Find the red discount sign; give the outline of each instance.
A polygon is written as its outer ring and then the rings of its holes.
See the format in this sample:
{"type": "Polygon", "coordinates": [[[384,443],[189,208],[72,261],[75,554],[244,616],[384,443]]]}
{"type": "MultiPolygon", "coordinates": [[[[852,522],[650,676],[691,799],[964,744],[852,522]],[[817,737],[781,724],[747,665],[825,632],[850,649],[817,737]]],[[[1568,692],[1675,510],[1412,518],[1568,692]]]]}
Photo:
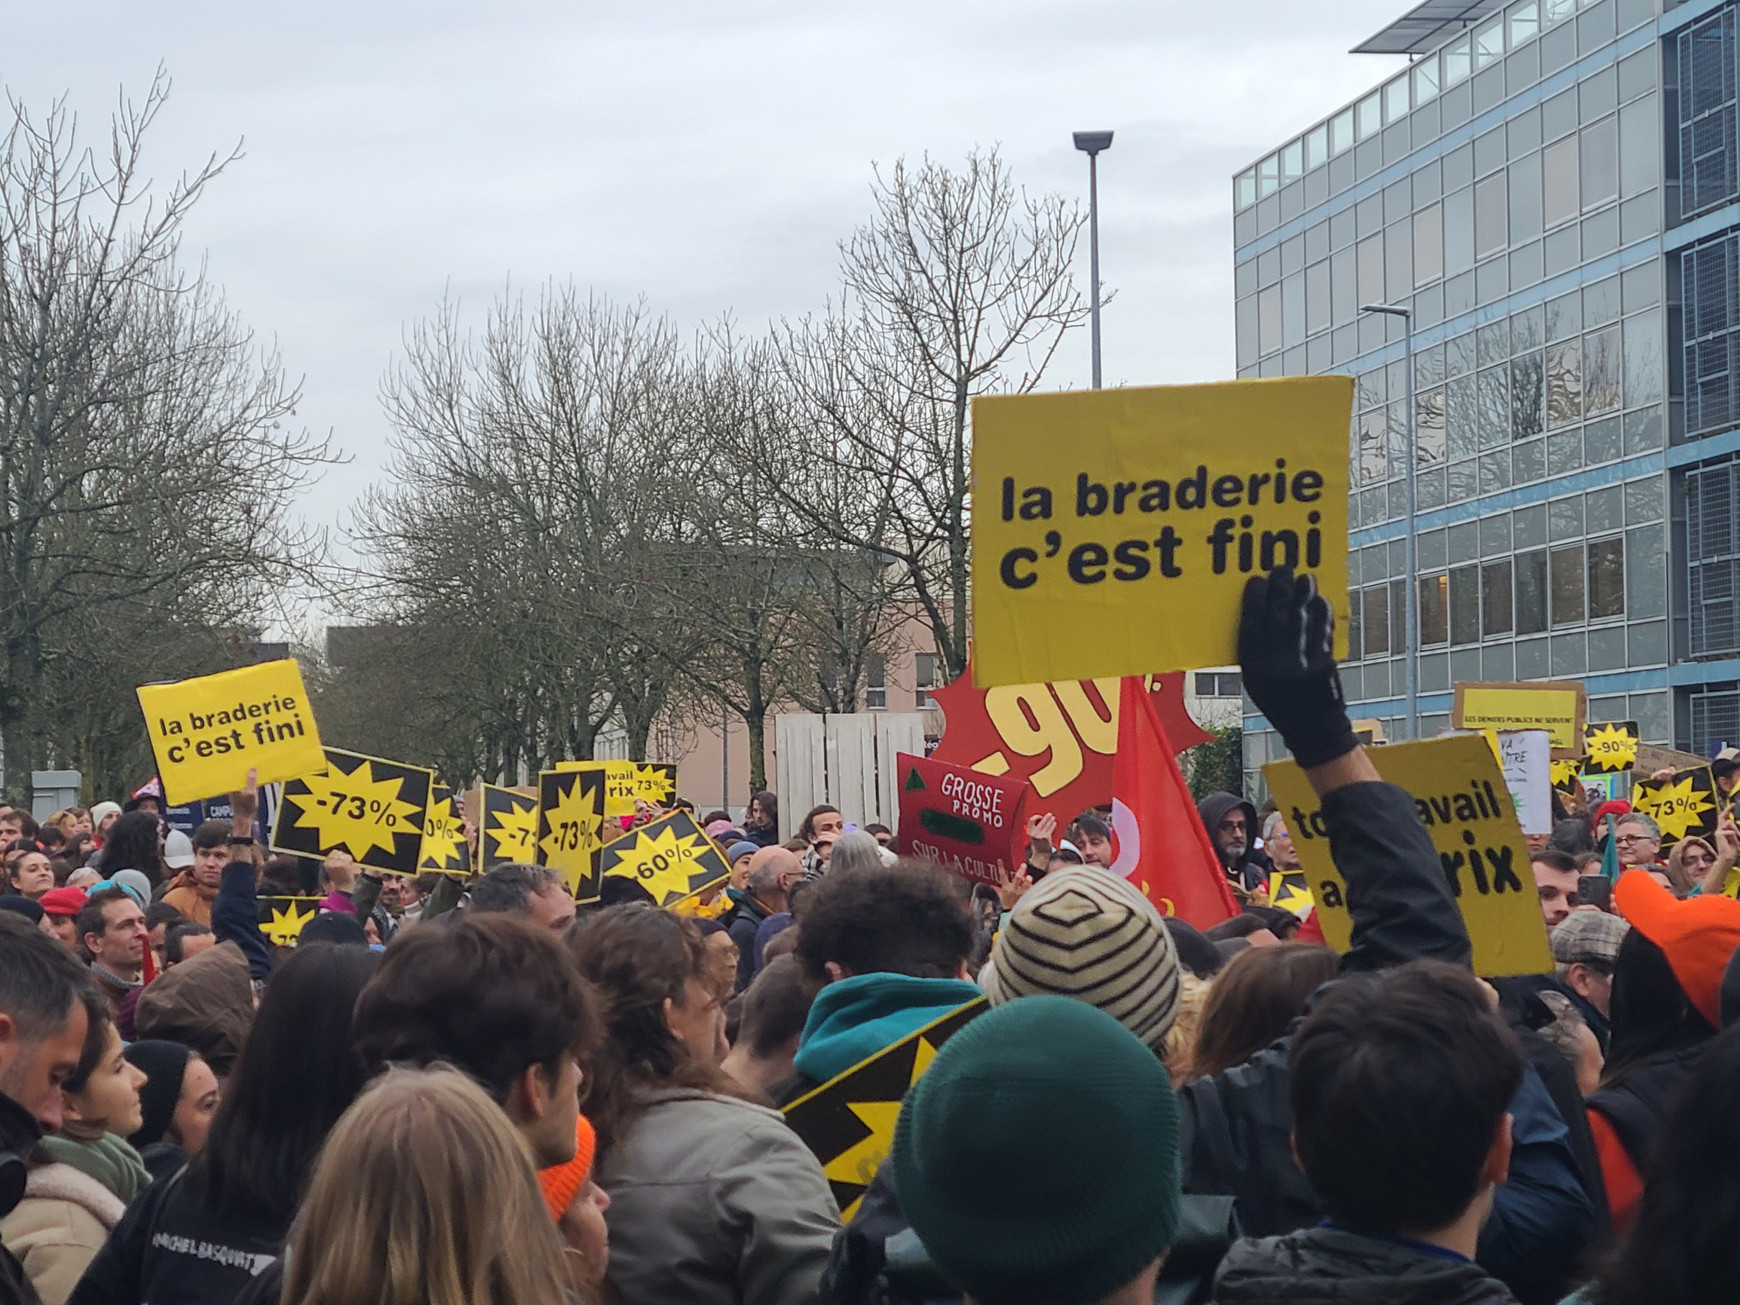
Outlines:
{"type": "Polygon", "coordinates": [[[897,755],[900,790],[899,849],[903,854],[933,861],[970,880],[995,886],[1022,861],[1029,785],[1023,780],[986,775],[969,769],[910,754],[897,755]]]}
{"type": "MultiPolygon", "coordinates": [[[[1112,796],[1112,760],[1117,748],[1120,682],[1117,678],[984,688],[974,687],[970,665],[958,680],[932,693],[946,714],[946,730],[931,759],[1014,781],[1028,780],[1039,800],[1030,804],[1034,812],[1051,811],[1063,825],[1087,808],[1109,804],[1112,796]]],[[[1167,737],[1178,752],[1211,738],[1187,713],[1184,698],[1184,672],[1148,677],[1167,737]]]]}

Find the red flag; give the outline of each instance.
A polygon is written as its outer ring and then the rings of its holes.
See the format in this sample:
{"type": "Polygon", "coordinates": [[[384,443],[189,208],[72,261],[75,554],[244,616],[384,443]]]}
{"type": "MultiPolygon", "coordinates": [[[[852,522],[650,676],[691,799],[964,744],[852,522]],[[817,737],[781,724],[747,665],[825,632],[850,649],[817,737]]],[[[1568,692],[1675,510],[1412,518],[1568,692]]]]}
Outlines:
{"type": "Polygon", "coordinates": [[[1114,761],[1112,823],[1118,852],[1111,870],[1134,882],[1164,914],[1174,915],[1203,930],[1241,913],[1208,836],[1200,820],[1150,694],[1144,691],[1141,677],[1127,677],[1122,681],[1118,745],[1114,761]]]}

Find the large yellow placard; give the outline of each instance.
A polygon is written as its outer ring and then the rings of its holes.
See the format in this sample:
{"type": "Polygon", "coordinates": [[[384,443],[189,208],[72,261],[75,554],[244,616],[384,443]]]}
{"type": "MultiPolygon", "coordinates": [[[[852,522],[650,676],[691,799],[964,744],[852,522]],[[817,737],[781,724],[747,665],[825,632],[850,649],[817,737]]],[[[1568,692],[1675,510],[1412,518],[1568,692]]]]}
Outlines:
{"type": "Polygon", "coordinates": [[[1329,376],[1187,386],[977,398],[973,405],[973,668],[978,686],[1115,677],[1233,663],[1245,580],[1285,562],[1314,575],[1338,618],[1338,647],[1344,648],[1347,607],[1348,442],[1353,380],[1329,376]]]}
{"type": "MultiPolygon", "coordinates": [[[[1485,737],[1466,735],[1372,749],[1368,754],[1382,778],[1407,790],[1440,858],[1441,869],[1454,894],[1472,944],[1475,973],[1485,976],[1532,974],[1550,971],[1552,961],[1525,842],[1503,773],[1485,737]]],[[[1268,763],[1263,770],[1310,883],[1326,942],[1341,952],[1351,947],[1352,920],[1346,905],[1346,886],[1331,857],[1329,841],[1319,802],[1302,769],[1291,760],[1268,763]]]]}
{"type": "Polygon", "coordinates": [[[257,769],[260,784],[290,779],[325,766],[325,757],[297,662],[284,659],[178,682],[140,686],[137,691],[168,804],[176,806],[238,790],[245,784],[249,768],[257,769]]]}

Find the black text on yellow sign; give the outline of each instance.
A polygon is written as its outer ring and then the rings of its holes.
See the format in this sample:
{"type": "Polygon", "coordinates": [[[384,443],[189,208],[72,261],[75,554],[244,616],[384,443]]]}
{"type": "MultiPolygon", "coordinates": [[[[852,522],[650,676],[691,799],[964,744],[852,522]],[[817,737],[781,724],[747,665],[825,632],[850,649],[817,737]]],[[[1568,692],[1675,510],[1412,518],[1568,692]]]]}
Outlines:
{"type": "Polygon", "coordinates": [[[479,848],[484,869],[503,863],[531,863],[535,860],[538,816],[537,796],[514,789],[485,784],[480,789],[479,848]]]}
{"type": "Polygon", "coordinates": [[[142,686],[137,691],[168,803],[179,805],[241,789],[251,768],[257,771],[260,784],[286,780],[321,766],[321,743],[296,661],[284,659],[174,683],[142,686]]]}
{"type": "Polygon", "coordinates": [[[1637,721],[1590,723],[1585,725],[1584,742],[1585,752],[1584,773],[1593,775],[1623,773],[1630,770],[1635,764],[1640,743],[1640,731],[1637,721]]]}
{"type": "Polygon", "coordinates": [[[784,1107],[785,1120],[821,1162],[844,1220],[850,1220],[868,1186],[892,1147],[895,1126],[904,1097],[931,1064],[941,1046],[961,1028],[988,1009],[988,1000],[982,997],[950,1012],[784,1107]]]}
{"type": "Polygon", "coordinates": [[[471,866],[470,850],[455,794],[445,786],[436,784],[429,805],[419,863],[420,870],[462,875],[469,873],[471,866]]]}
{"type": "MultiPolygon", "coordinates": [[[[1484,736],[1463,735],[1373,749],[1370,756],[1381,777],[1408,792],[1438,854],[1444,879],[1455,897],[1472,944],[1475,972],[1486,977],[1541,973],[1551,969],[1552,962],[1521,828],[1498,762],[1484,736]]],[[[1351,946],[1352,921],[1347,905],[1345,884],[1331,859],[1327,828],[1317,799],[1302,770],[1292,760],[1266,764],[1264,771],[1310,883],[1326,942],[1344,952],[1351,946]]]]}
{"type": "Polygon", "coordinates": [[[1700,837],[1713,842],[1720,816],[1718,796],[1711,766],[1700,766],[1676,772],[1670,780],[1641,782],[1635,786],[1631,799],[1634,810],[1652,817],[1660,828],[1663,848],[1670,848],[1686,837],[1700,837]]]}
{"type": "Polygon", "coordinates": [[[317,858],[335,850],[345,850],[361,865],[388,872],[410,875],[417,873],[434,774],[430,769],[328,748],[325,768],[286,782],[270,842],[274,850],[317,858]]]}
{"type": "Polygon", "coordinates": [[[1244,581],[1281,563],[1314,575],[1344,628],[1347,609],[1347,444],[1353,383],[1350,377],[1314,377],[1207,385],[979,398],[974,401],[974,674],[981,686],[1144,674],[1233,662],[1244,581]]]}
{"type": "Polygon", "coordinates": [[[713,840],[707,836],[687,811],[678,810],[626,833],[604,845],[601,856],[602,874],[632,878],[649,892],[662,908],[726,881],[731,868],[713,840]]]}
{"type": "Polygon", "coordinates": [[[561,874],[570,892],[580,902],[596,900],[599,895],[600,853],[604,843],[605,775],[597,771],[552,771],[539,774],[539,802],[535,861],[561,874]]]}

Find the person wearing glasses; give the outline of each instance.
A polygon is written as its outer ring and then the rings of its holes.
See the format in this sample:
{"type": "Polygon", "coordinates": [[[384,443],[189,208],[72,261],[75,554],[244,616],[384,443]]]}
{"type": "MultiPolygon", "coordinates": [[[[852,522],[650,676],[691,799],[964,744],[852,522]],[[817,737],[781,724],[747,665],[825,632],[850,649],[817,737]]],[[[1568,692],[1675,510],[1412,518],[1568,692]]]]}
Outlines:
{"type": "Polygon", "coordinates": [[[1621,870],[1637,868],[1646,870],[1665,887],[1672,889],[1661,855],[1661,829],[1653,818],[1643,813],[1633,812],[1621,817],[1616,825],[1615,838],[1621,870]]]}

